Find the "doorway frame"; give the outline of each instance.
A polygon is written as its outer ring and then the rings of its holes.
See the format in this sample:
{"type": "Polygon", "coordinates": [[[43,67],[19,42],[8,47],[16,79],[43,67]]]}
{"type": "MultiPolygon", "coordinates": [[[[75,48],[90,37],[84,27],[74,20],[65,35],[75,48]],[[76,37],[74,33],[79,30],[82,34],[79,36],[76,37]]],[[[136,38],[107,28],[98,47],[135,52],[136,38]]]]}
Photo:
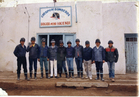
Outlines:
{"type": "MultiPolygon", "coordinates": [[[[53,35],[62,35],[63,36],[63,40],[64,44],[66,44],[66,40],[65,35],[73,35],[75,40],[76,38],[76,33],[51,33],[47,32],[49,33],[45,32],[47,33],[37,33],[36,35],[37,43],[38,45],[38,39],[39,35],[47,35],[47,45],[49,48],[49,41],[50,37],[48,36],[53,35]]],[[[74,45],[77,45],[75,43],[74,41],[74,45]]]]}

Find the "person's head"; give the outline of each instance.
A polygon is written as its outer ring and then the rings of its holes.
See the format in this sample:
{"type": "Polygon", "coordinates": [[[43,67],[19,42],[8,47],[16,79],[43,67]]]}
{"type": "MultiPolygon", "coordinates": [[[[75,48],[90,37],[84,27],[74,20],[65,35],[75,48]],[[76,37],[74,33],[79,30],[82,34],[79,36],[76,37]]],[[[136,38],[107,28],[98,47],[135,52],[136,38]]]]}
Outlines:
{"type": "Polygon", "coordinates": [[[75,40],[77,46],[78,45],[80,44],[80,40],[78,39],[75,40]]]}
{"type": "Polygon", "coordinates": [[[45,38],[42,38],[41,43],[42,41],[42,45],[45,45],[45,38]]]}
{"type": "Polygon", "coordinates": [[[20,40],[20,44],[23,45],[24,45],[25,41],[25,38],[21,38],[20,40]]]}
{"type": "Polygon", "coordinates": [[[114,41],[110,40],[108,42],[109,47],[112,47],[113,46],[113,42],[114,41]]]}
{"type": "Polygon", "coordinates": [[[71,43],[72,45],[71,41],[68,41],[67,43],[68,47],[71,47],[71,43]]]}
{"type": "Polygon", "coordinates": [[[54,46],[55,46],[55,40],[53,38],[51,41],[51,45],[54,46]]]}
{"type": "Polygon", "coordinates": [[[100,42],[101,43],[99,39],[96,39],[95,44],[96,42],[96,46],[100,46],[100,42]]]}
{"type": "Polygon", "coordinates": [[[31,39],[31,43],[34,44],[35,44],[35,37],[32,37],[31,39]]]}
{"type": "Polygon", "coordinates": [[[89,47],[90,46],[90,42],[88,41],[86,41],[85,44],[86,47],[89,47]]]}
{"type": "Polygon", "coordinates": [[[59,43],[62,48],[63,45],[63,41],[61,40],[60,39],[59,43]]]}

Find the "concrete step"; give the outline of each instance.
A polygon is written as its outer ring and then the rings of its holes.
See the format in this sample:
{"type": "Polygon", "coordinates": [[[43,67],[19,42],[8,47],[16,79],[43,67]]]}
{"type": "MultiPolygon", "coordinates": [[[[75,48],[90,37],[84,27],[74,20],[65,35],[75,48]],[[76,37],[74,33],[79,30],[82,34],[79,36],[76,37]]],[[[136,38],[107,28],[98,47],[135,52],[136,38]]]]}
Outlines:
{"type": "Polygon", "coordinates": [[[58,87],[66,86],[67,87],[89,87],[87,88],[92,87],[99,87],[103,88],[108,87],[108,83],[104,82],[57,82],[56,85],[58,87]]]}

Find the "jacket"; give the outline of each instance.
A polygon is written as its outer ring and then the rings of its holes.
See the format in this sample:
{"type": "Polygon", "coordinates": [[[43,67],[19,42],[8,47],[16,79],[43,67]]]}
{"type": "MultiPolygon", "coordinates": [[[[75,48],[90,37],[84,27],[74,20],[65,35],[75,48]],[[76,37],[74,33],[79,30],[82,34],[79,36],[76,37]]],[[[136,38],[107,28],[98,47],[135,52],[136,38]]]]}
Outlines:
{"type": "Polygon", "coordinates": [[[78,47],[77,45],[74,47],[75,51],[75,58],[79,58],[78,57],[82,58],[83,56],[83,46],[79,45],[78,47]],[[79,57],[78,55],[79,53],[79,57]]]}
{"type": "Polygon", "coordinates": [[[64,47],[60,47],[60,45],[57,50],[57,60],[64,61],[65,61],[66,53],[66,47],[62,46],[64,47]]]}
{"type": "Polygon", "coordinates": [[[101,62],[104,60],[105,60],[105,51],[103,47],[101,46],[99,46],[98,50],[96,46],[93,48],[92,55],[92,61],[96,61],[101,62]]]}
{"type": "Polygon", "coordinates": [[[57,60],[57,46],[54,46],[54,49],[51,45],[49,48],[49,57],[48,55],[49,60],[55,60],[53,59],[57,60]]]}
{"type": "Polygon", "coordinates": [[[49,50],[48,46],[45,45],[45,47],[41,46],[39,48],[40,52],[39,50],[40,54],[39,52],[39,57],[48,57],[49,56],[49,52],[48,48],[49,50]]]}
{"type": "Polygon", "coordinates": [[[86,46],[83,50],[83,60],[88,61],[88,60],[92,60],[92,48],[90,47],[87,48],[86,46]]]}
{"type": "Polygon", "coordinates": [[[28,46],[27,48],[27,52],[29,52],[29,58],[30,58],[34,59],[39,58],[40,51],[39,48],[38,44],[34,44],[36,45],[33,47],[28,46]]]}
{"type": "Polygon", "coordinates": [[[108,47],[106,48],[105,49],[105,55],[106,53],[105,60],[107,62],[117,62],[118,61],[119,53],[118,55],[118,50],[116,48],[112,47],[108,47]]]}
{"type": "Polygon", "coordinates": [[[24,49],[20,43],[19,45],[17,45],[14,51],[15,52],[13,52],[16,57],[25,57],[26,53],[26,46],[24,44],[24,49]]]}
{"type": "Polygon", "coordinates": [[[74,51],[74,48],[72,47],[69,48],[68,46],[66,49],[66,57],[69,58],[74,58],[74,53],[75,55],[74,51]]]}

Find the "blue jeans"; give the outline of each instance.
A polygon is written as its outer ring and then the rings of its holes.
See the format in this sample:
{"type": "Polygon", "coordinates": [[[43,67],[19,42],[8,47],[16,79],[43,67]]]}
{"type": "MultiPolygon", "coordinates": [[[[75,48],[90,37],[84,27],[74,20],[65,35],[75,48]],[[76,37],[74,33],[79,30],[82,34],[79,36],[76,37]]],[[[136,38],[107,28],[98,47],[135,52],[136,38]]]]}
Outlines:
{"type": "Polygon", "coordinates": [[[67,71],[65,61],[59,60],[57,61],[58,67],[58,73],[61,74],[62,72],[62,68],[63,68],[65,73],[67,73],[67,71]]]}
{"type": "Polygon", "coordinates": [[[115,62],[107,62],[109,70],[109,78],[114,78],[115,76],[115,62]]]}
{"type": "Polygon", "coordinates": [[[82,62],[82,58],[78,57],[79,58],[75,58],[75,60],[77,67],[77,74],[79,72],[83,73],[83,69],[82,62]]]}
{"type": "Polygon", "coordinates": [[[43,63],[44,61],[44,65],[46,73],[48,73],[48,69],[47,58],[45,57],[40,57],[40,65],[41,73],[43,73],[43,63]]]}
{"type": "Polygon", "coordinates": [[[69,70],[69,72],[72,72],[73,70],[73,58],[67,58],[67,63],[69,70]]]}
{"type": "Polygon", "coordinates": [[[34,68],[35,72],[34,73],[38,72],[37,71],[37,58],[34,59],[30,58],[29,59],[29,67],[30,73],[32,73],[33,65],[34,62],[34,68]]]}

